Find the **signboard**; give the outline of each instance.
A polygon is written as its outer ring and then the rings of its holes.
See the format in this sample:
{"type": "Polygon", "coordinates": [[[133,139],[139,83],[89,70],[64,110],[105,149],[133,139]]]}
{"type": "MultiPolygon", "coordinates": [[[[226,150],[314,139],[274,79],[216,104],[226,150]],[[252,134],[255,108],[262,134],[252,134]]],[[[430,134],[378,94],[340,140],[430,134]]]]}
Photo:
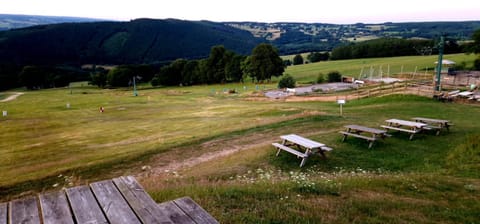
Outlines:
{"type": "Polygon", "coordinates": [[[340,104],[345,104],[346,102],[347,101],[343,99],[341,100],[337,100],[337,103],[340,104]]]}

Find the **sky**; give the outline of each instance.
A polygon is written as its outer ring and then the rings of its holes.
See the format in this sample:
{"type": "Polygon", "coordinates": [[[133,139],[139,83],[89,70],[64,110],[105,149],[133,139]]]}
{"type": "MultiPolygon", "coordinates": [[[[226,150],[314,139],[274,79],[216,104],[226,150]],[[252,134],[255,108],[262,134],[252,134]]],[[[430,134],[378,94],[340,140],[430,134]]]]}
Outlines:
{"type": "Polygon", "coordinates": [[[245,21],[264,22],[297,22],[347,24],[360,23],[409,22],[444,21],[457,21],[480,20],[480,0],[472,0],[437,1],[425,0],[400,0],[394,1],[382,0],[287,0],[243,0],[239,1],[217,0],[74,0],[0,0],[0,14],[13,14],[59,16],[84,17],[126,21],[138,18],[152,18],[161,19],[172,18],[186,20],[208,20],[218,22],[245,21]]]}

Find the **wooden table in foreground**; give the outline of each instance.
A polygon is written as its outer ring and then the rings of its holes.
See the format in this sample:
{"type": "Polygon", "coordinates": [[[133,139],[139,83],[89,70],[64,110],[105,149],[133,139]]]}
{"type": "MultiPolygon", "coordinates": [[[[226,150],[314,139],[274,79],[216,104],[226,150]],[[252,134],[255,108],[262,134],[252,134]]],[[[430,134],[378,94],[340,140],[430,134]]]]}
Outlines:
{"type": "Polygon", "coordinates": [[[340,131],[339,133],[343,134],[343,137],[342,142],[346,140],[347,136],[350,136],[367,140],[369,143],[369,147],[367,148],[371,148],[376,140],[381,139],[383,139],[388,136],[387,131],[358,125],[345,125],[347,126],[343,126],[348,130],[344,131],[340,131]]]}
{"type": "Polygon", "coordinates": [[[127,224],[144,223],[219,223],[215,219],[189,197],[184,197],[171,201],[158,204],[148,195],[134,177],[127,176],[93,183],[88,186],[82,186],[70,188],[61,191],[51,192],[41,194],[36,197],[33,196],[26,198],[14,200],[7,203],[0,203],[0,224],[14,224],[19,223],[38,224],[42,223],[47,224],[102,223],[123,223],[127,224]]]}
{"type": "Polygon", "coordinates": [[[424,129],[422,128],[428,125],[424,123],[410,121],[397,119],[389,119],[384,122],[387,122],[387,125],[381,125],[381,127],[382,127],[389,130],[395,130],[410,133],[410,138],[408,139],[412,140],[414,135],[415,134],[420,132],[424,129]]]}
{"type": "Polygon", "coordinates": [[[439,135],[442,128],[443,129],[447,129],[447,131],[449,131],[449,127],[452,125],[449,120],[436,119],[420,117],[415,117],[411,119],[416,120],[414,121],[419,122],[427,124],[428,125],[422,128],[427,129],[433,129],[437,130],[436,135],[439,135]]]}
{"type": "Polygon", "coordinates": [[[294,134],[287,135],[279,136],[282,140],[282,144],[276,143],[272,143],[273,146],[278,149],[276,156],[278,156],[281,150],[283,150],[303,158],[299,166],[302,167],[310,155],[317,153],[321,154],[326,159],[324,152],[333,150],[325,145],[325,144],[317,142],[307,138],[294,134]],[[294,145],[298,150],[289,147],[294,145]]]}

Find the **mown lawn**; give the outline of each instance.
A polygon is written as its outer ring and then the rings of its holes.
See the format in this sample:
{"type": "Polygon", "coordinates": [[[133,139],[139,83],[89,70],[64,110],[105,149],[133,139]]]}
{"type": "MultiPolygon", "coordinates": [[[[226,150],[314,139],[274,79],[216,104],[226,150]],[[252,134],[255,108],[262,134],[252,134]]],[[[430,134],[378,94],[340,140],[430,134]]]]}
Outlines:
{"type": "MultiPolygon", "coordinates": [[[[382,77],[390,76],[394,77],[401,73],[411,74],[416,71],[418,75],[423,75],[427,69],[427,74],[433,74],[435,66],[434,62],[438,61],[438,56],[434,55],[430,56],[411,56],[384,58],[376,58],[358,59],[321,62],[287,67],[285,73],[293,75],[300,83],[314,82],[320,73],[325,75],[332,71],[337,71],[346,76],[354,77],[357,79],[365,78],[360,76],[361,72],[368,77],[372,73],[374,77],[380,77],[380,70],[382,73],[382,77]]],[[[459,65],[464,62],[466,67],[471,67],[476,56],[472,54],[468,55],[464,54],[452,54],[450,55],[444,55],[443,59],[446,59],[454,61],[459,65]]]]}

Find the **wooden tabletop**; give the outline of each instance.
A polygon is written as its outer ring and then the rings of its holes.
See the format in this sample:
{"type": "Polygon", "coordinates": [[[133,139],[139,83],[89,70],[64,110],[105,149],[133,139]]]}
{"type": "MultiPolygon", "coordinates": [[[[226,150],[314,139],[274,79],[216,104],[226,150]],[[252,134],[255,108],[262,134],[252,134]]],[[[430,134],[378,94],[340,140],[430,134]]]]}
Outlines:
{"type": "Polygon", "coordinates": [[[416,121],[435,123],[443,123],[445,124],[450,122],[448,120],[436,119],[429,118],[417,117],[413,117],[415,118],[411,118],[416,121]]]}
{"type": "Polygon", "coordinates": [[[290,135],[285,135],[281,136],[281,138],[292,143],[294,143],[302,146],[309,149],[313,149],[320,148],[325,146],[325,144],[314,141],[303,137],[295,134],[288,134],[290,135]]]}
{"type": "Polygon", "coordinates": [[[423,123],[410,121],[397,119],[391,119],[384,121],[390,124],[396,124],[406,126],[421,128],[422,127],[427,126],[427,124],[423,123]]]}
{"type": "Polygon", "coordinates": [[[88,186],[82,186],[70,188],[61,191],[42,193],[36,197],[32,196],[4,203],[0,203],[0,224],[18,223],[41,224],[39,223],[52,224],[60,223],[64,224],[85,223],[193,223],[219,223],[190,198],[186,197],[158,204],[148,195],[134,177],[128,176],[93,183],[88,186]]]}
{"type": "Polygon", "coordinates": [[[367,132],[375,134],[384,134],[388,131],[384,130],[378,129],[362,126],[358,125],[346,125],[345,127],[348,129],[357,130],[363,132],[367,132]]]}

